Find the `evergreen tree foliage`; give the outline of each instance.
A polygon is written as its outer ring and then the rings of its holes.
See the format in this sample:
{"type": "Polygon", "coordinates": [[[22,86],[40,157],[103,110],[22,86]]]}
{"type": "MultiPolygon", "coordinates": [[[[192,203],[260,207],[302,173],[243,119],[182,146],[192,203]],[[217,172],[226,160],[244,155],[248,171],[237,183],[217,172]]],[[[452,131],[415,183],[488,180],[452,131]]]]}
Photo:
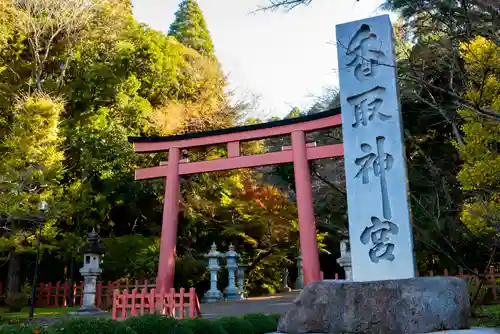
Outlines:
{"type": "MultiPolygon", "coordinates": [[[[8,279],[8,291],[18,291],[21,283],[17,275],[20,268],[20,254],[30,250],[34,244],[40,213],[37,208],[41,201],[46,201],[52,206],[58,206],[61,199],[61,190],[60,181],[62,174],[63,153],[60,148],[61,140],[59,128],[59,116],[63,109],[61,101],[42,94],[38,93],[31,96],[19,97],[9,131],[0,144],[0,150],[2,157],[0,164],[0,212],[3,223],[3,232],[0,238],[0,252],[9,254],[9,261],[10,275],[8,279]]],[[[45,223],[43,234],[46,240],[54,238],[56,232],[55,221],[51,219],[45,223]]]]}
{"type": "MultiPolygon", "coordinates": [[[[469,110],[465,109],[459,112],[465,121],[461,128],[464,134],[464,145],[456,145],[464,162],[458,175],[463,190],[467,195],[461,217],[467,227],[478,237],[489,236],[496,240],[500,223],[500,122],[483,117],[469,110]]],[[[500,113],[500,47],[493,42],[482,37],[478,37],[469,43],[463,43],[461,47],[470,81],[470,85],[466,93],[477,105],[490,106],[500,113]],[[483,82],[483,86],[478,86],[476,82],[483,82]]]]}
{"type": "Polygon", "coordinates": [[[211,37],[201,10],[196,0],[182,0],[178,10],[175,14],[175,21],[170,25],[169,35],[174,37],[182,44],[197,51],[201,54],[207,56],[213,56],[214,48],[211,37]]]}

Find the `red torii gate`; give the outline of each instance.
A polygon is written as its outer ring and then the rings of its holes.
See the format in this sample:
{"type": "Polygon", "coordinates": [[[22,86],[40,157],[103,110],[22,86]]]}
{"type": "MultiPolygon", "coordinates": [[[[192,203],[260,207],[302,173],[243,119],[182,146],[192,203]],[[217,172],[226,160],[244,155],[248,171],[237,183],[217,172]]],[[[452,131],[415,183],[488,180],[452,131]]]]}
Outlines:
{"type": "Polygon", "coordinates": [[[306,144],[306,133],[341,125],[340,109],[333,110],[297,118],[220,130],[163,137],[129,137],[129,142],[133,143],[134,152],[142,153],[168,151],[168,162],[159,166],[137,169],[134,178],[138,180],[166,177],[165,196],[162,225],[159,265],[156,286],[168,289],[173,288],[178,217],[180,205],[180,179],[182,175],[279,164],[293,162],[299,222],[300,243],[305,284],[321,279],[316,237],[316,230],[308,160],[343,156],[343,144],[337,144],[321,146],[306,144]],[[240,142],[291,134],[292,147],[282,147],[282,151],[246,156],[240,154],[240,142]],[[227,144],[227,158],[205,161],[189,162],[181,159],[181,150],[219,144],[227,144]]]}

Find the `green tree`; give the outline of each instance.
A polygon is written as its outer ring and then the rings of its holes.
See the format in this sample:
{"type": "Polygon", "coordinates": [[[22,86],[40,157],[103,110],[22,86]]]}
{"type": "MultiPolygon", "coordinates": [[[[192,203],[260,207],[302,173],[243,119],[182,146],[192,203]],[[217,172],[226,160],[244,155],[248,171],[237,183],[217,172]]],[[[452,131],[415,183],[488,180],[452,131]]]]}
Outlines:
{"type": "Polygon", "coordinates": [[[200,54],[213,57],[214,49],[213,43],[201,10],[198,4],[195,0],[182,0],[178,10],[175,14],[175,21],[170,25],[169,35],[173,36],[182,44],[199,52],[200,54]]]}
{"type": "MultiPolygon", "coordinates": [[[[47,201],[50,205],[56,206],[61,194],[60,178],[62,174],[63,153],[60,149],[61,140],[59,128],[59,116],[63,108],[62,102],[41,93],[21,98],[15,108],[15,114],[8,133],[1,143],[0,148],[3,157],[0,163],[0,212],[3,225],[3,232],[0,238],[1,251],[9,254],[9,274],[7,291],[19,291],[20,285],[19,277],[21,254],[31,249],[37,229],[38,215],[37,206],[42,201],[47,201]]],[[[56,233],[53,220],[49,220],[44,229],[44,236],[53,238],[56,233]]]]}
{"type": "MultiPolygon", "coordinates": [[[[492,238],[491,247],[495,247],[499,236],[500,218],[500,122],[478,115],[470,110],[464,109],[459,112],[465,121],[461,128],[464,134],[464,145],[457,145],[457,149],[460,151],[463,162],[458,176],[462,189],[467,195],[461,217],[464,223],[475,236],[492,238]]],[[[500,112],[500,47],[493,42],[482,37],[478,37],[469,43],[463,43],[461,48],[464,56],[465,67],[469,75],[470,84],[466,94],[469,99],[473,101],[479,106],[486,106],[500,112]],[[485,84],[477,85],[478,81],[485,84]]]]}

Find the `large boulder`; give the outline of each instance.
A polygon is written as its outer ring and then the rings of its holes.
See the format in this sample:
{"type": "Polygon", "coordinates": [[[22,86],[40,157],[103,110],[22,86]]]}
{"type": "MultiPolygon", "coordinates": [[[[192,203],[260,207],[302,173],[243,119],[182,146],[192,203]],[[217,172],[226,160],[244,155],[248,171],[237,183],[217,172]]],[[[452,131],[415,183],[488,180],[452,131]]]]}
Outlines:
{"type": "Polygon", "coordinates": [[[285,333],[328,333],[385,334],[426,333],[442,330],[464,329],[469,327],[470,306],[467,284],[465,280],[454,277],[421,277],[409,279],[362,282],[326,280],[311,283],[305,287],[296,299],[288,312],[279,321],[278,331],[285,333]]]}

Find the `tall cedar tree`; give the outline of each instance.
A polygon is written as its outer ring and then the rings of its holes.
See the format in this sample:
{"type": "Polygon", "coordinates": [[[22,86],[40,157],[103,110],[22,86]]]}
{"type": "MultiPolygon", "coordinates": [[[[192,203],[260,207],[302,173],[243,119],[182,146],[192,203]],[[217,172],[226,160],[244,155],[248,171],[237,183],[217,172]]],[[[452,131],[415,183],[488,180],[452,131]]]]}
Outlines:
{"type": "Polygon", "coordinates": [[[182,44],[199,52],[201,55],[212,56],[214,52],[214,46],[204,18],[201,10],[198,4],[195,0],[183,0],[180,4],[179,9],[175,14],[175,21],[170,25],[169,35],[173,36],[182,44]]]}

